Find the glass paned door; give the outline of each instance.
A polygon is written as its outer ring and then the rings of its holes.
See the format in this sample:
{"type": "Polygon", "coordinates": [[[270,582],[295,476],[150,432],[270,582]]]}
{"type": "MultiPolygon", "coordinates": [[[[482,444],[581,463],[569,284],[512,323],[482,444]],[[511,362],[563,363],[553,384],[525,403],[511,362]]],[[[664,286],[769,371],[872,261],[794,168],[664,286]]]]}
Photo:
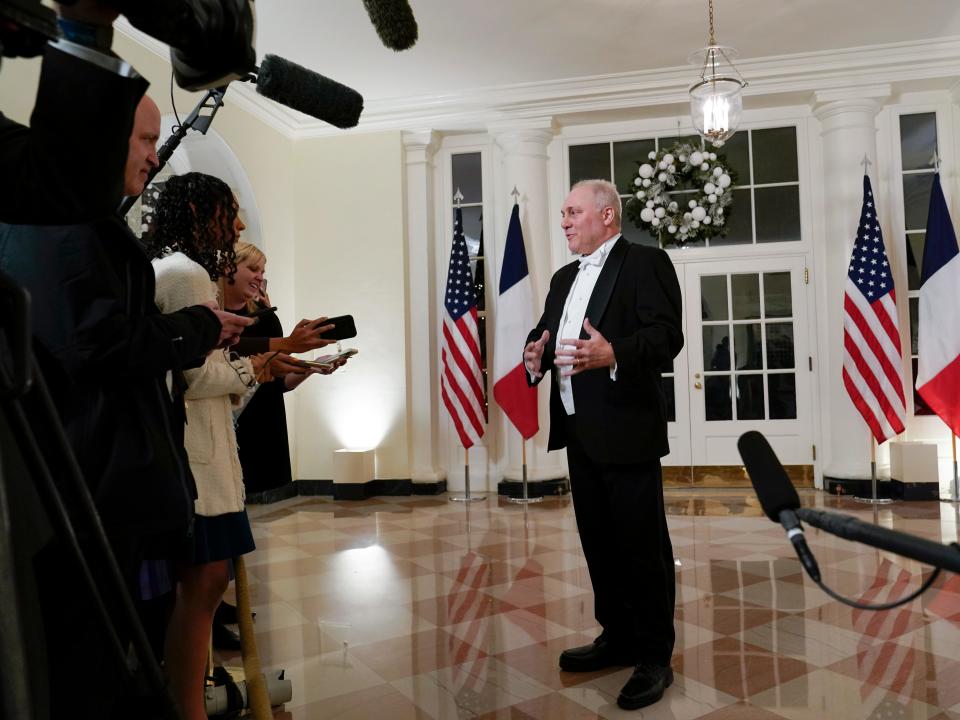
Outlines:
{"type": "Polygon", "coordinates": [[[741,464],[735,441],[746,430],[759,430],[766,435],[784,464],[810,464],[812,460],[812,437],[810,395],[810,367],[807,331],[803,258],[768,258],[749,261],[688,263],[684,267],[686,322],[691,463],[696,466],[741,464]]]}

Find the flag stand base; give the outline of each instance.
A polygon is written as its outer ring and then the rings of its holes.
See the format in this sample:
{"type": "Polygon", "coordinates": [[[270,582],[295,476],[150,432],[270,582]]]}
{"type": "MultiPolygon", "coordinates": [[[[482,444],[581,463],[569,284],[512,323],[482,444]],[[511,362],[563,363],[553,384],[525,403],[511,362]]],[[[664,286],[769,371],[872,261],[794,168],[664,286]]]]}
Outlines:
{"type": "Polygon", "coordinates": [[[509,497],[505,499],[510,503],[519,504],[530,504],[539,503],[543,501],[543,497],[533,497],[511,498],[509,497]]]}
{"type": "Polygon", "coordinates": [[[543,497],[529,497],[528,492],[527,467],[525,460],[522,466],[522,484],[523,496],[518,498],[508,497],[506,498],[508,502],[516,504],[528,504],[539,503],[543,501],[543,497]]]}
{"type": "Polygon", "coordinates": [[[871,463],[871,475],[872,497],[861,497],[857,496],[853,498],[855,502],[872,505],[888,505],[894,502],[892,498],[877,498],[877,491],[876,462],[872,460],[871,463]]]}
{"type": "MultiPolygon", "coordinates": [[[[471,496],[470,489],[470,484],[469,465],[468,462],[465,466],[465,491],[464,496],[449,496],[448,500],[451,502],[456,502],[471,503],[485,500],[486,496],[471,496]]],[[[465,452],[465,460],[466,458],[466,450],[465,452]]]]}

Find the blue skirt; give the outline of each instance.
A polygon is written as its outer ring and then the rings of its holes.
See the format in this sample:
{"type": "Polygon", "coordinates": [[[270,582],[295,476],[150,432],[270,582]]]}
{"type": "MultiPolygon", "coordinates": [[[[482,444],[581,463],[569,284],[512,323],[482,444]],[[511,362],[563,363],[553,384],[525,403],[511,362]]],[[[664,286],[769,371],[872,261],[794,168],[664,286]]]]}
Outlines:
{"type": "Polygon", "coordinates": [[[252,552],[255,548],[251,527],[245,510],[238,512],[215,516],[195,516],[193,539],[193,554],[189,564],[198,565],[216,561],[229,559],[252,552]]]}

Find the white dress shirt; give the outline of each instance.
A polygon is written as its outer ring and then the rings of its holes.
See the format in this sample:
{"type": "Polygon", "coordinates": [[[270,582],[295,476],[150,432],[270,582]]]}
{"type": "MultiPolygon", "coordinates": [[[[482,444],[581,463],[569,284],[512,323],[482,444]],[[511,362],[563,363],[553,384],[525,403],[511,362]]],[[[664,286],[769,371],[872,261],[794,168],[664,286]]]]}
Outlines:
{"type": "MultiPolygon", "coordinates": [[[[590,255],[581,256],[579,269],[566,299],[555,343],[555,350],[563,349],[560,340],[566,338],[579,338],[583,325],[587,306],[605,262],[613,245],[620,237],[619,233],[605,242],[590,255]]],[[[567,415],[573,415],[575,411],[571,377],[563,375],[559,368],[554,373],[560,392],[560,396],[567,415]]],[[[616,365],[610,371],[611,380],[616,380],[616,365]]],[[[560,366],[565,370],[571,366],[560,366]]]]}

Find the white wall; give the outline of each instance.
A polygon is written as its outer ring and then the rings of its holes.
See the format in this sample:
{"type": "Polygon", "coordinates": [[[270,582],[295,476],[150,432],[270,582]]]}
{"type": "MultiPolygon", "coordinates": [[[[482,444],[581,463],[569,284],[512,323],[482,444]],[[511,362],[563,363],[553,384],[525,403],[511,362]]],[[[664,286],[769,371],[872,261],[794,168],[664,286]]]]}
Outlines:
{"type": "Polygon", "coordinates": [[[405,285],[403,219],[402,152],[399,132],[300,141],[296,145],[296,157],[292,172],[297,196],[293,266],[296,306],[305,316],[353,314],[358,330],[357,339],[343,341],[343,347],[357,347],[361,352],[332,376],[311,379],[303,388],[298,399],[294,443],[297,449],[296,477],[312,479],[331,477],[331,454],[336,448],[376,448],[377,478],[410,478],[407,455],[404,314],[405,285]]]}

